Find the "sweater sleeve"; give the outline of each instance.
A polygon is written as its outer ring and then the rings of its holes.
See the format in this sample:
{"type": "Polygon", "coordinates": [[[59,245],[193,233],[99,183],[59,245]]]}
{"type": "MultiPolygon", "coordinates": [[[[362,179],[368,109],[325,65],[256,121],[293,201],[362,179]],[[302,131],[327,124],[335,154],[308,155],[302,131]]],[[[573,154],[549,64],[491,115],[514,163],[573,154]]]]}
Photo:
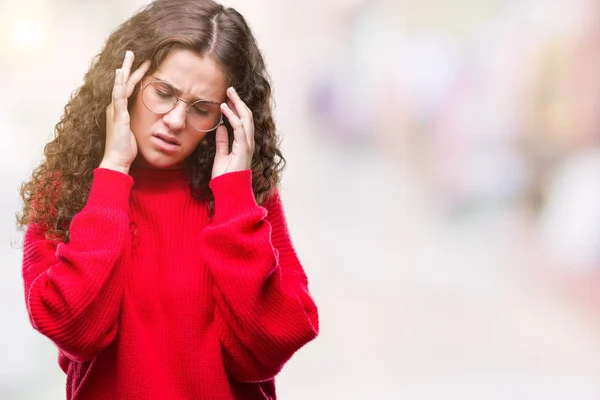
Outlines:
{"type": "Polygon", "coordinates": [[[115,339],[122,292],[119,267],[129,258],[130,238],[128,226],[129,195],[133,182],[131,176],[107,169],[97,168],[94,172],[93,182],[86,205],[71,221],[69,243],[57,243],[45,238],[46,231],[41,225],[31,224],[28,228],[24,239],[23,262],[23,274],[26,305],[32,326],[49,338],[70,358],[77,361],[84,361],[95,357],[115,339]]]}
{"type": "Polygon", "coordinates": [[[215,317],[220,326],[222,348],[226,368],[233,378],[240,382],[257,382],[272,379],[297,350],[316,337],[318,330],[318,318],[317,309],[309,293],[307,279],[294,250],[289,236],[279,195],[275,193],[266,203],[264,208],[257,205],[252,191],[251,171],[247,170],[222,175],[212,180],[210,184],[215,198],[215,213],[212,224],[203,231],[202,239],[206,253],[206,261],[216,282],[215,289],[216,306],[215,317]]]}

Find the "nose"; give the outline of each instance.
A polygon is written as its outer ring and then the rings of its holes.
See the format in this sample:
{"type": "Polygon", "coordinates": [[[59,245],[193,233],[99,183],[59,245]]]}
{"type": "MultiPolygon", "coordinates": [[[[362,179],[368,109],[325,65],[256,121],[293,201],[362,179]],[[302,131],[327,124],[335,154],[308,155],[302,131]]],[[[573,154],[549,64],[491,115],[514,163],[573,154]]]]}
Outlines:
{"type": "Polygon", "coordinates": [[[166,125],[173,131],[178,131],[184,129],[186,126],[187,113],[187,109],[188,105],[184,102],[178,100],[177,103],[173,109],[167,113],[163,115],[163,120],[166,125]]]}

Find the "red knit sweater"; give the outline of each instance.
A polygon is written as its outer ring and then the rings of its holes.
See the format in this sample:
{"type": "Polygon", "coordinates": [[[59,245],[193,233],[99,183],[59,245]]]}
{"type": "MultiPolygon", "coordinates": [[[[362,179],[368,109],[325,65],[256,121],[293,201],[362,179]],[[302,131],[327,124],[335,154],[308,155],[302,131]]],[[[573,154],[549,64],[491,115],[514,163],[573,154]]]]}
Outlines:
{"type": "Polygon", "coordinates": [[[205,204],[191,197],[186,170],[168,171],[137,169],[129,175],[98,167],[86,206],[72,220],[69,244],[46,241],[42,226],[30,225],[25,237],[23,267],[26,303],[32,325],[59,346],[59,365],[67,375],[67,399],[149,400],[209,399],[275,399],[274,377],[293,353],[316,336],[318,329],[317,309],[308,291],[306,276],[292,247],[278,193],[271,197],[263,207],[257,205],[252,191],[250,171],[229,173],[213,179],[210,184],[215,198],[215,214],[210,221],[205,204]]]}

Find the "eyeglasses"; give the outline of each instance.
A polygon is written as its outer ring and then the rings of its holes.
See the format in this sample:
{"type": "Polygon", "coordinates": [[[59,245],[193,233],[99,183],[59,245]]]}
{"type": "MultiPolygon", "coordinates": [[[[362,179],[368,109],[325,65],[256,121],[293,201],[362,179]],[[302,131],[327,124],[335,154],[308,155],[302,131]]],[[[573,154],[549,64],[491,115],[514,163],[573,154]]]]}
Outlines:
{"type": "Polygon", "coordinates": [[[187,122],[196,130],[200,132],[209,132],[215,129],[223,123],[223,118],[219,103],[205,100],[198,100],[191,103],[178,97],[178,91],[169,83],[165,81],[156,79],[142,87],[142,102],[148,110],[157,114],[163,115],[173,110],[177,106],[178,100],[188,104],[186,112],[187,122]]]}

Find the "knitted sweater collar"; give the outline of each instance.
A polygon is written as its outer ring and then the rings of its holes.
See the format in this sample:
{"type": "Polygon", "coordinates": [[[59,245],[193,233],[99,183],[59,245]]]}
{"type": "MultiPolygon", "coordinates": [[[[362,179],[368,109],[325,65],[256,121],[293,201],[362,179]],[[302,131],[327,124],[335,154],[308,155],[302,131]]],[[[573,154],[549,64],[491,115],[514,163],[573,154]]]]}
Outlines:
{"type": "Polygon", "coordinates": [[[146,188],[165,189],[179,187],[189,187],[189,172],[188,168],[172,169],[173,170],[163,169],[155,169],[136,166],[132,166],[130,170],[130,174],[134,180],[134,186],[138,188],[146,188]]]}

